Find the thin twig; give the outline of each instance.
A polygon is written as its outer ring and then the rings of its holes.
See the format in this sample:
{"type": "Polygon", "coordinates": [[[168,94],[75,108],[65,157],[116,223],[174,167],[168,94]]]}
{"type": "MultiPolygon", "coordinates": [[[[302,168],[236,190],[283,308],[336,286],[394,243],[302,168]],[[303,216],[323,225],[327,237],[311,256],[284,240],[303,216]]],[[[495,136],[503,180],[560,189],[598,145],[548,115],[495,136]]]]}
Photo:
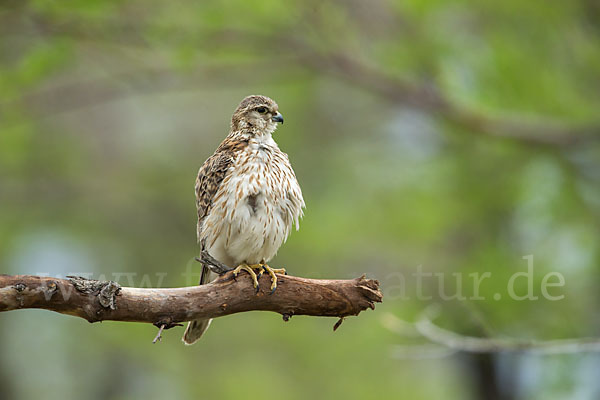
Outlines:
{"type": "Polygon", "coordinates": [[[161,341],[162,339],[162,333],[166,325],[167,324],[161,324],[159,328],[158,332],[156,336],[152,342],[154,344],[161,341]]]}

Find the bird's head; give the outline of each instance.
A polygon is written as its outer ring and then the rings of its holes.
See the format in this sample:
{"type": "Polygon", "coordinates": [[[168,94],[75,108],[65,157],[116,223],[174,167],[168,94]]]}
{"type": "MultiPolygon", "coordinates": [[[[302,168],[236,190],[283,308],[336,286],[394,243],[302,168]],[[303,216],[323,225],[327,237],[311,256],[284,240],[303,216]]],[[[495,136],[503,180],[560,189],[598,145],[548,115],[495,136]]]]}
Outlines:
{"type": "Polygon", "coordinates": [[[283,116],[279,113],[277,103],[268,97],[259,95],[252,95],[247,97],[239,104],[232,117],[232,128],[234,131],[241,130],[245,130],[261,134],[270,134],[274,132],[279,122],[283,124],[283,116]]]}

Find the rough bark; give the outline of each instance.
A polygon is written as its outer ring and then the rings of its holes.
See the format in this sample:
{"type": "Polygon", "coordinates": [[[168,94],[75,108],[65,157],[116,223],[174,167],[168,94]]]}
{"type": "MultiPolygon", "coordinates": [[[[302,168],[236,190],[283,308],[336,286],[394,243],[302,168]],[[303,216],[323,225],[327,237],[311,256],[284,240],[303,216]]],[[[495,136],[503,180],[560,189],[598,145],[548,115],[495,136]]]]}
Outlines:
{"type": "Polygon", "coordinates": [[[78,277],[58,278],[23,275],[12,276],[0,274],[0,312],[21,309],[44,309],[83,318],[91,322],[107,320],[151,323],[157,326],[167,328],[184,321],[206,318],[215,318],[236,313],[256,310],[278,312],[287,320],[294,315],[339,317],[336,328],[344,317],[358,314],[368,308],[374,309],[374,303],[383,300],[379,287],[379,282],[362,277],[351,280],[325,280],[309,279],[278,274],[278,288],[273,294],[269,294],[270,279],[265,273],[261,278],[258,292],[254,289],[250,278],[244,272],[234,279],[231,273],[227,273],[211,284],[200,286],[162,289],[121,287],[116,282],[91,280],[78,277]]]}

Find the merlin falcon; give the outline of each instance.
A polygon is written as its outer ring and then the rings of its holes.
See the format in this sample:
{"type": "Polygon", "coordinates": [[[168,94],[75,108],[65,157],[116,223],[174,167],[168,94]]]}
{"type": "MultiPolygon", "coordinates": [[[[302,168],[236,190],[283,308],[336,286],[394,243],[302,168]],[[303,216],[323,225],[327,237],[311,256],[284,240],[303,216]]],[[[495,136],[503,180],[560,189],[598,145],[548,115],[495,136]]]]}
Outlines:
{"type": "MultiPolygon", "coordinates": [[[[233,271],[234,276],[245,270],[253,281],[254,286],[258,291],[258,280],[264,271],[271,276],[271,293],[278,287],[276,273],[285,273],[283,269],[272,269],[267,264],[275,255],[290,233],[293,225],[298,229],[305,205],[300,187],[286,153],[282,152],[272,137],[278,123],[283,123],[283,116],[279,113],[278,106],[272,99],[257,94],[245,98],[239,105],[232,116],[230,132],[211,157],[206,160],[200,169],[196,180],[195,189],[198,215],[197,236],[202,252],[206,252],[213,258],[233,271]]],[[[211,319],[190,321],[183,336],[184,344],[193,344],[201,337],[211,323],[211,319]]],[[[203,263],[200,284],[207,284],[219,276],[208,264],[203,263]]]]}

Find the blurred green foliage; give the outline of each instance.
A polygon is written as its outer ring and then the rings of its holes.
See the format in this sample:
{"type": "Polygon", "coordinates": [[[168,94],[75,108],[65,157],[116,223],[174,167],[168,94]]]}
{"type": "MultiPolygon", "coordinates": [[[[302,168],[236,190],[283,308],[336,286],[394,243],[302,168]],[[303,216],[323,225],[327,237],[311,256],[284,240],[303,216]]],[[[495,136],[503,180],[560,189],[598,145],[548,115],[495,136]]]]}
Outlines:
{"type": "MultiPolygon", "coordinates": [[[[410,322],[431,303],[441,303],[440,325],[464,334],[544,339],[598,336],[600,191],[600,9],[593,0],[563,2],[394,0],[358,1],[161,1],[37,0],[0,3],[0,273],[65,275],[80,272],[118,280],[123,285],[179,286],[192,284],[185,271],[197,270],[193,186],[197,169],[226,135],[231,112],[246,94],[264,94],[276,99],[287,123],[275,133],[281,148],[289,154],[308,203],[305,217],[273,262],[297,275],[327,278],[352,278],[364,273],[381,281],[386,297],[376,310],[348,320],[332,335],[332,320],[298,317],[284,325],[276,315],[255,312],[218,319],[198,345],[185,348],[180,342],[181,328],[167,332],[161,345],[151,345],[155,327],[121,323],[94,324],[37,310],[0,314],[0,397],[5,398],[281,398],[540,399],[599,398],[600,386],[594,377],[600,358],[591,354],[538,357],[522,355],[450,356],[398,352],[425,340],[392,332],[382,323],[390,313],[410,322]],[[491,273],[478,292],[485,300],[443,300],[437,276],[423,281],[431,300],[418,299],[414,274],[420,269],[441,275],[447,294],[458,290],[454,273],[460,274],[464,297],[474,297],[471,273],[491,273]],[[523,255],[535,255],[534,286],[538,301],[516,301],[506,296],[509,277],[527,268],[523,255]],[[557,271],[565,277],[565,286],[550,291],[565,298],[554,302],[541,297],[539,288],[546,273],[557,271]]],[[[516,292],[525,293],[528,283],[518,279],[516,292]]]]}

